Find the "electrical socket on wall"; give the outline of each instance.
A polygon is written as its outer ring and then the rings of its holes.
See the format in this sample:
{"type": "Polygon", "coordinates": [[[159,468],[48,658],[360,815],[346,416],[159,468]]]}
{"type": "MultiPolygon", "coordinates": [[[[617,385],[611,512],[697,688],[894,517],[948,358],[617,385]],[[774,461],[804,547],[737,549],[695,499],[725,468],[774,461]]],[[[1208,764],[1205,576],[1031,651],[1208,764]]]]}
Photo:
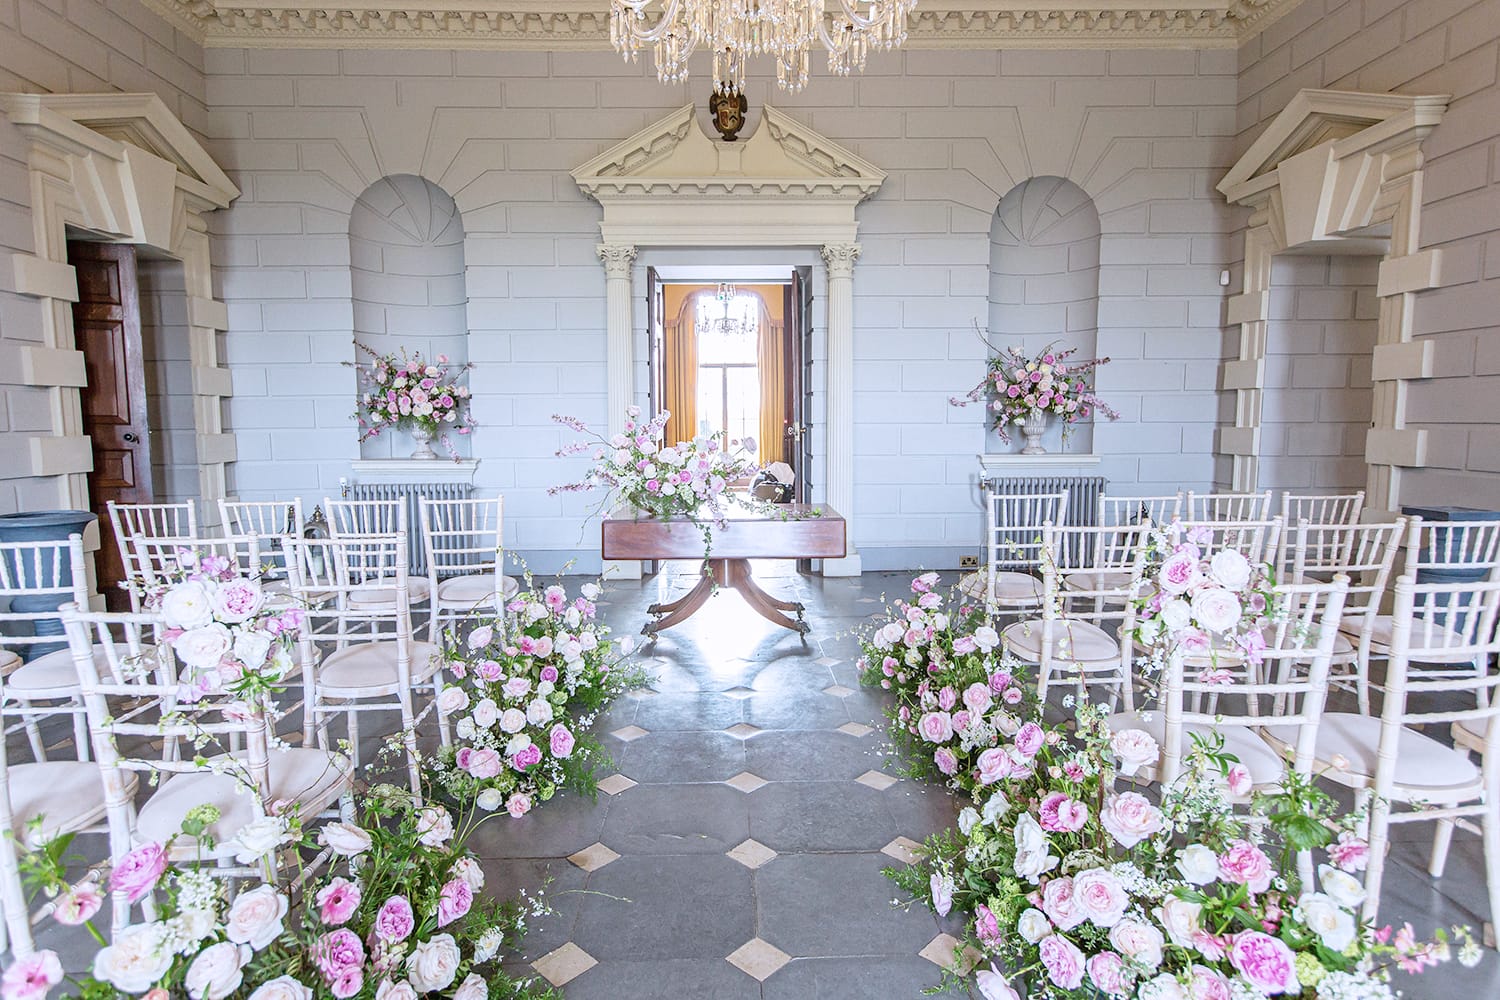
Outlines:
{"type": "Polygon", "coordinates": [[[960,557],[960,569],[977,569],[979,565],[979,560],[977,556],[971,555],[965,555],[960,557]]]}

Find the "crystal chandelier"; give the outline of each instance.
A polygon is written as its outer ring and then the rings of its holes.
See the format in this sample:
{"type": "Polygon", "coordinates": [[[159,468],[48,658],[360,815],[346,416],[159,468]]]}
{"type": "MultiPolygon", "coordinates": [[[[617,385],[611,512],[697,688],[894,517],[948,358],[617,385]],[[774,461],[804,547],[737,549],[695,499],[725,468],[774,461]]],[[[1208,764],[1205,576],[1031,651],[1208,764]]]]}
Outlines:
{"type": "Polygon", "coordinates": [[[794,94],[806,85],[809,74],[809,50],[819,41],[827,51],[829,72],[842,76],[854,69],[863,70],[870,48],[890,49],[905,42],[907,20],[917,0],[833,0],[825,10],[825,0],[611,0],[611,41],[615,49],[633,62],[643,47],[651,46],[660,81],[672,84],[686,79],[688,58],[701,46],[712,50],[716,90],[728,96],[743,91],[747,58],[766,53],[776,60],[778,85],[794,94]],[[661,10],[654,22],[648,19],[647,9],[658,4],[661,10]]]}
{"type": "Polygon", "coordinates": [[[722,305],[722,316],[705,316],[700,320],[699,331],[727,339],[742,340],[750,336],[754,329],[758,329],[758,324],[751,325],[742,308],[740,316],[731,316],[731,308],[736,305],[736,289],[733,283],[719,283],[713,300],[722,305]]]}

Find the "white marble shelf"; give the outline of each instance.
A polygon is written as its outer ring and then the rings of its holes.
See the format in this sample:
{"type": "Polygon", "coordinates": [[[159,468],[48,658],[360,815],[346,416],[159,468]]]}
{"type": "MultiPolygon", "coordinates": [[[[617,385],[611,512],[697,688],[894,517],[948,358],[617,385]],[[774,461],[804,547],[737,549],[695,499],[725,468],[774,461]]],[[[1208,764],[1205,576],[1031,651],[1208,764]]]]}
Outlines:
{"type": "Polygon", "coordinates": [[[457,461],[441,457],[435,460],[413,459],[364,459],[351,462],[351,475],[357,481],[364,482],[417,483],[446,482],[472,482],[480,460],[472,459],[457,461]]]}

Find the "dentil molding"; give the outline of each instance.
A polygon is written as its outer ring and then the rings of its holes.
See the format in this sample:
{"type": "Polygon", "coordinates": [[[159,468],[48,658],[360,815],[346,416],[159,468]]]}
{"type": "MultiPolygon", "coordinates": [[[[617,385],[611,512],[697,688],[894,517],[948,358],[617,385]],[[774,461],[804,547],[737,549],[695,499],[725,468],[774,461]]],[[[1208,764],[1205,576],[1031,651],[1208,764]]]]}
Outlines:
{"type": "MultiPolygon", "coordinates": [[[[246,3],[241,0],[142,0],[146,5],[210,47],[361,47],[609,50],[608,0],[448,0],[439,6],[400,0],[369,0],[336,8],[304,3],[246,3]]],[[[1302,0],[1200,0],[1191,4],[1153,0],[1097,0],[1092,4],[1040,4],[1033,0],[972,0],[964,6],[946,0],[924,0],[910,18],[907,48],[989,48],[1000,46],[1037,48],[1140,47],[1232,47],[1269,26],[1302,0]]]]}

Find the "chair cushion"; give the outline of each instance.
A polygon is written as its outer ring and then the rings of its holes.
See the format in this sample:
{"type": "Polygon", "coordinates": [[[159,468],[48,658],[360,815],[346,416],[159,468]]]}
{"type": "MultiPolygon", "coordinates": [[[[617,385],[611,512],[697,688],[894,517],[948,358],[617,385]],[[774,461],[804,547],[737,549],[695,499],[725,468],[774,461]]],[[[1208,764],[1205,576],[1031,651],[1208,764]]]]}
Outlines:
{"type": "MultiPolygon", "coordinates": [[[[355,644],[329,654],[318,668],[315,685],[321,690],[340,698],[338,692],[370,688],[393,687],[398,681],[397,648],[394,638],[383,641],[355,644]]],[[[438,646],[430,642],[414,641],[411,645],[410,678],[416,682],[430,677],[441,664],[438,646]]]]}
{"type": "MultiPolygon", "coordinates": [[[[1042,580],[1027,573],[1002,571],[996,573],[994,600],[1000,603],[1017,603],[1034,606],[1040,603],[1043,589],[1042,580]]],[[[987,599],[988,571],[983,569],[961,578],[958,589],[967,596],[981,600],[987,599]]]]}
{"type": "Polygon", "coordinates": [[[23,663],[21,656],[9,650],[0,649],[0,677],[6,677],[23,663]]]}
{"type": "MultiPolygon", "coordinates": [[[[394,604],[395,598],[395,580],[388,577],[377,580],[369,581],[369,585],[349,591],[349,603],[354,606],[373,606],[394,604]]],[[[418,604],[426,601],[430,594],[430,584],[425,577],[408,577],[408,595],[409,603],[418,604]]]]}
{"type": "MultiPolygon", "coordinates": [[[[488,606],[493,606],[489,600],[494,593],[495,577],[491,572],[453,577],[439,581],[437,591],[439,601],[446,604],[477,605],[482,601],[486,601],[488,606]]],[[[515,595],[519,589],[519,582],[508,576],[502,578],[502,598],[507,599],[515,595]]]]}
{"type": "MultiPolygon", "coordinates": [[[[1122,654],[1117,639],[1090,622],[1060,620],[1054,623],[1053,647],[1052,658],[1068,662],[1119,661],[1122,654]]],[[[1002,632],[1002,642],[1005,648],[1023,659],[1033,662],[1040,662],[1043,623],[1040,619],[1011,624],[1002,632]]]]}
{"type": "MultiPolygon", "coordinates": [[[[64,648],[46,654],[22,666],[5,679],[7,691],[23,699],[68,697],[79,690],[80,682],[70,649],[64,648]]],[[[94,653],[95,668],[103,678],[108,678],[111,667],[104,647],[96,646],[94,653]]],[[[142,656],[150,656],[155,648],[145,644],[142,648],[142,656]]],[[[125,652],[122,647],[119,651],[122,658],[125,652]]]]}
{"type": "MultiPolygon", "coordinates": [[[[57,835],[86,828],[100,822],[105,816],[104,790],[99,765],[93,762],[59,760],[18,764],[8,767],[14,832],[18,840],[35,847],[57,835]],[[39,815],[43,822],[37,831],[27,830],[27,823],[39,815]]],[[[130,796],[134,795],[137,783],[135,773],[123,771],[130,796]]]]}
{"type": "MultiPolygon", "coordinates": [[[[1371,649],[1384,653],[1390,650],[1393,634],[1393,617],[1389,615],[1376,615],[1371,628],[1371,649]]],[[[1428,663],[1444,663],[1469,662],[1473,654],[1436,652],[1414,657],[1415,662],[1428,663]]],[[[1461,644],[1462,639],[1457,632],[1439,625],[1433,631],[1432,640],[1441,643],[1461,644]]],[[[1357,639],[1361,630],[1361,618],[1347,619],[1340,624],[1340,631],[1357,639]]],[[[1426,627],[1424,620],[1419,616],[1413,621],[1412,636],[1413,641],[1427,641],[1424,635],[1426,627]]]]}
{"type": "MultiPolygon", "coordinates": [[[[1218,727],[1201,723],[1183,723],[1182,753],[1185,757],[1192,747],[1192,733],[1209,739],[1216,734],[1223,736],[1225,752],[1234,756],[1247,768],[1254,786],[1272,786],[1280,783],[1285,773],[1285,762],[1281,755],[1252,729],[1241,725],[1225,725],[1218,727]]],[[[1147,713],[1135,712],[1113,714],[1108,720],[1112,730],[1137,729],[1146,731],[1160,744],[1164,744],[1166,727],[1165,713],[1158,709],[1147,713]]],[[[1292,734],[1295,741],[1295,728],[1286,727],[1292,734]]]]}
{"type": "MultiPolygon", "coordinates": [[[[205,802],[219,807],[222,816],[207,829],[217,843],[211,858],[232,857],[236,848],[230,843],[240,828],[255,818],[254,801],[235,776],[204,771],[179,774],[162,783],[139,810],[137,821],[138,837],[160,843],[180,832],[181,823],[188,810],[205,802]]],[[[269,755],[269,781],[271,798],[296,804],[305,824],[335,800],[352,783],[353,769],[345,756],[315,748],[273,749],[269,755]]],[[[173,849],[173,856],[192,856],[196,851],[195,839],[181,834],[173,849]]],[[[243,759],[246,751],[237,751],[226,756],[243,759]]]]}
{"type": "Polygon", "coordinates": [[[1076,570],[1063,575],[1063,584],[1066,589],[1088,591],[1124,590],[1131,583],[1132,573],[1128,570],[1076,570]]]}
{"type": "MultiPolygon", "coordinates": [[[[1445,745],[1412,729],[1402,729],[1396,749],[1394,779],[1398,794],[1404,789],[1409,790],[1404,799],[1420,798],[1423,790],[1429,791],[1460,788],[1478,782],[1479,773],[1466,752],[1445,745]]],[[[1324,713],[1319,726],[1315,757],[1324,764],[1341,754],[1349,763],[1346,773],[1353,777],[1374,781],[1381,724],[1380,718],[1349,713],[1324,713]]],[[[1287,746],[1296,740],[1296,732],[1293,727],[1270,727],[1265,731],[1271,739],[1287,746]]]]}

